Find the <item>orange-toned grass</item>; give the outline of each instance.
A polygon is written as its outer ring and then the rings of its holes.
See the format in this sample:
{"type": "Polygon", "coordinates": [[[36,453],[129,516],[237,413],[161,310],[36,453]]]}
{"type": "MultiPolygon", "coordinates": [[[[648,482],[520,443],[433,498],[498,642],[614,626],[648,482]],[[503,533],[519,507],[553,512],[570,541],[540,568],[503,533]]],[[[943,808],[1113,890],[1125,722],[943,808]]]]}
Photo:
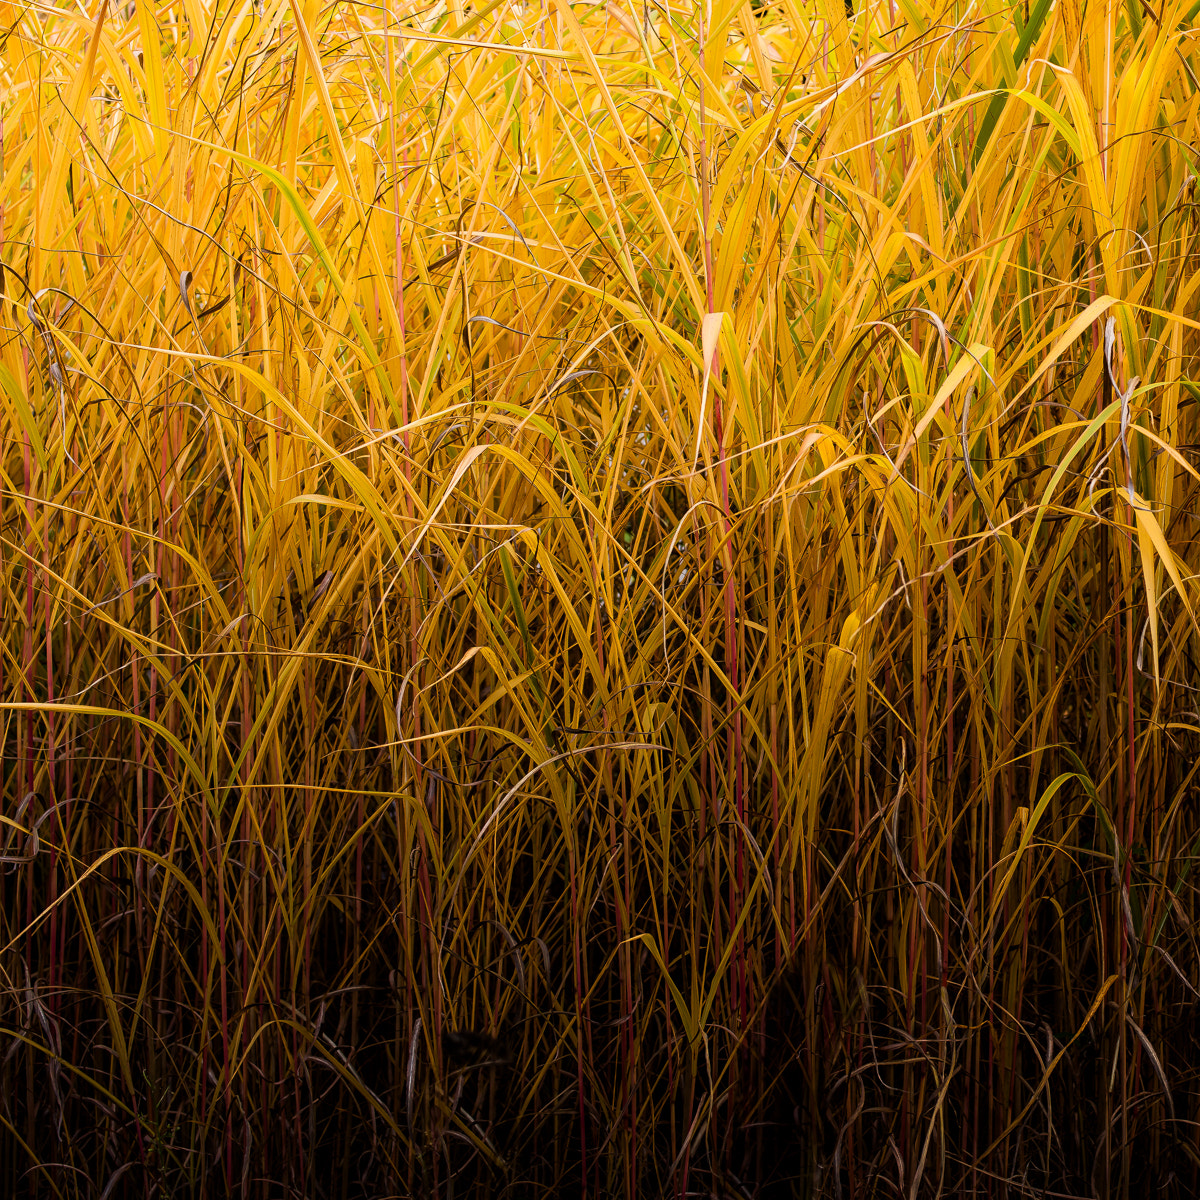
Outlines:
{"type": "Polygon", "coordinates": [[[88,3],[0,5],[0,717],[3,782],[0,839],[0,1180],[42,1196],[1189,1195],[1197,1189],[1200,1045],[1196,1038],[1197,604],[1197,5],[868,3],[543,4],[88,3]]]}

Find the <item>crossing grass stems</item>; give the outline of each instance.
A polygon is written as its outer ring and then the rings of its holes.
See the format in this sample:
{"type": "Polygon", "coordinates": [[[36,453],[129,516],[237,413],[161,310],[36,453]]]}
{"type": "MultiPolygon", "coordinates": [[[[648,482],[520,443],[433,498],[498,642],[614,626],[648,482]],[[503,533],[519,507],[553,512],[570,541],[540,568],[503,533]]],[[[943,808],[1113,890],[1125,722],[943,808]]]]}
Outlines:
{"type": "Polygon", "coordinates": [[[101,3],[0,6],[0,731],[0,1177],[38,1196],[1186,1196],[1197,1189],[1200,1045],[1197,1040],[1197,410],[1196,5],[887,2],[519,3],[101,3]]]}

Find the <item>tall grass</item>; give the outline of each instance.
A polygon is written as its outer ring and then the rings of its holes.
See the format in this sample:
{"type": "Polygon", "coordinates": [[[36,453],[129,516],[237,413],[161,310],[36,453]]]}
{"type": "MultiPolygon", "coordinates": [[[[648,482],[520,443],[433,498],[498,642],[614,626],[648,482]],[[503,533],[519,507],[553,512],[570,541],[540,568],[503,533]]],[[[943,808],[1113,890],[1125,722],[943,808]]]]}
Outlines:
{"type": "Polygon", "coordinates": [[[0,4],[1,808],[0,1180],[36,1196],[1187,1196],[1200,1186],[1197,894],[1198,331],[1196,3],[962,3],[706,0],[702,7],[609,3],[150,3],[0,4]]]}

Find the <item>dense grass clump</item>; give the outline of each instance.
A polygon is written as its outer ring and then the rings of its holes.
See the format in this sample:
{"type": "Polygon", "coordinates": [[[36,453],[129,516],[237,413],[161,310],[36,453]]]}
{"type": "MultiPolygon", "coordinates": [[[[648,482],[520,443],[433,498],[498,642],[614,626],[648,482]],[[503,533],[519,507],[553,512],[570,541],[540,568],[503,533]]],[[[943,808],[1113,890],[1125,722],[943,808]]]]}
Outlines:
{"type": "Polygon", "coordinates": [[[1197,3],[976,2],[708,0],[698,6],[503,0],[438,4],[93,0],[84,5],[0,3],[0,1191],[50,1197],[1193,1196],[1200,1190],[1199,853],[1200,848],[1198,130],[1197,3]]]}

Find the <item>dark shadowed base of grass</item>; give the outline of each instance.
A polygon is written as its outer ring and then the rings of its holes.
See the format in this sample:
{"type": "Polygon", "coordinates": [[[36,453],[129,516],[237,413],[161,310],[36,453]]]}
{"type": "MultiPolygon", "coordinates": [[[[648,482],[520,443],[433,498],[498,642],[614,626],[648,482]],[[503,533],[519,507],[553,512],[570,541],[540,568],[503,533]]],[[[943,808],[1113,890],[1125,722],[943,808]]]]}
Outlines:
{"type": "MultiPolygon", "coordinates": [[[[1191,1114],[1200,1106],[1195,998],[1181,981],[1143,956],[1163,1004],[1150,1016],[1157,1050],[1112,1019],[1120,980],[1105,980],[1094,935],[1063,943],[1059,922],[1031,913],[1019,948],[1029,966],[1017,1013],[968,974],[953,949],[941,975],[933,951],[912,971],[913,1004],[880,985],[896,964],[865,961],[853,951],[864,905],[878,907],[877,928],[907,911],[900,899],[919,885],[836,830],[828,837],[821,930],[772,967],[779,945],[761,934],[743,941],[745,1019],[739,1027],[711,1024],[701,1045],[688,1047],[651,956],[634,945],[625,977],[612,969],[623,950],[609,905],[600,899],[590,915],[580,963],[591,984],[582,1041],[573,1022],[583,999],[571,985],[572,952],[546,903],[488,939],[481,923],[454,953],[461,987],[475,986],[492,1004],[431,1034],[416,1022],[426,968],[397,937],[396,914],[407,900],[368,865],[356,924],[333,902],[312,930],[305,981],[281,982],[276,1003],[243,1009],[233,978],[246,949],[233,940],[224,997],[215,971],[200,976],[204,931],[179,888],[164,896],[162,872],[137,874],[132,857],[116,857],[77,886],[113,995],[106,1008],[77,907],[61,905],[53,944],[45,921],[8,953],[27,977],[5,994],[1,1163],[17,1194],[89,1196],[577,1196],[581,1195],[884,1196],[918,1181],[917,1195],[1117,1195],[1191,1196],[1199,1183],[1191,1114]],[[228,1088],[221,1082],[225,1039],[236,1026],[254,1030],[228,1088]],[[138,938],[139,907],[144,929],[161,910],[159,945],[138,938]],[[1075,1006],[1102,993],[1107,997],[1084,1025],[1075,1006]],[[954,1017],[972,1006],[991,1022],[972,1028],[954,1017]],[[348,953],[366,946],[348,987],[348,953]],[[114,1046],[114,1012],[126,1045],[114,1046]],[[1169,1080],[1154,1058],[1170,1056],[1169,1080]],[[130,1087],[116,1063],[127,1056],[130,1087]],[[125,982],[147,980],[141,996],[125,982]]],[[[1041,906],[1068,910],[1088,895],[1113,902],[1112,871],[1097,855],[1041,888],[1041,906]]],[[[46,852],[3,876],[6,911],[56,887],[46,852]]],[[[535,882],[533,861],[515,866],[512,896],[567,894],[569,879],[535,882]]],[[[971,932],[951,909],[950,944],[962,944],[971,932]]],[[[384,829],[372,853],[395,852],[384,829]]],[[[183,874],[202,869],[178,856],[183,874]]]]}

